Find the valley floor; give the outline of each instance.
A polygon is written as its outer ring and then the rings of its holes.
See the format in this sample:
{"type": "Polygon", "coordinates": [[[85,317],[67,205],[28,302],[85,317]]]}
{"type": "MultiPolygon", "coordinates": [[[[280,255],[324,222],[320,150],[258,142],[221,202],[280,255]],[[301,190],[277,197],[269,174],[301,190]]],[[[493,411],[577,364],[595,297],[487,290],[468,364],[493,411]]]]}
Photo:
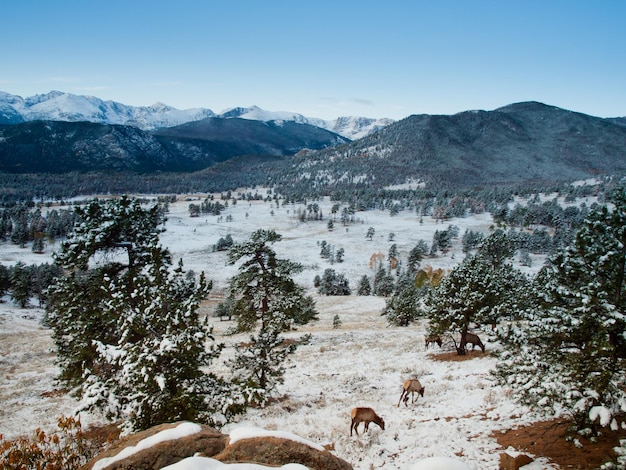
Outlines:
{"type": "MultiPolygon", "coordinates": [[[[488,233],[492,220],[488,213],[442,222],[407,211],[391,217],[388,211],[359,212],[354,223],[344,227],[338,222],[332,232],[326,227],[332,209],[330,200],[319,201],[325,215],[322,221],[301,222],[297,215],[305,206],[278,206],[263,201],[242,201],[230,205],[221,217],[209,216],[190,218],[188,211],[189,199],[181,198],[171,205],[161,242],[172,251],[174,261],[183,258],[185,270],[202,271],[215,283],[203,310],[208,316],[223,296],[229,278],[236,273],[236,267],[226,265],[226,253],[212,251],[219,239],[231,234],[236,244],[245,240],[258,228],[275,229],[284,239],[275,246],[278,256],[303,263],[305,270],[295,279],[315,297],[320,320],[287,335],[294,337],[311,332],[312,342],[299,348],[288,363],[284,384],[279,387],[276,401],[262,409],[253,409],[222,431],[246,425],[291,432],[315,442],[334,444],[334,453],[352,464],[356,470],[379,468],[401,469],[422,458],[433,456],[459,457],[475,470],[498,469],[501,446],[493,435],[553,417],[536,415],[512,401],[509,390],[495,385],[490,376],[498,346],[484,331],[481,335],[487,346],[486,354],[476,350],[463,361],[437,360],[448,351],[424,347],[425,323],[402,327],[389,327],[381,313],[386,303],[384,298],[369,296],[321,297],[312,289],[313,278],[329,267],[347,276],[354,293],[362,275],[373,276],[375,266],[371,262],[374,256],[385,258],[392,244],[396,244],[402,261],[421,238],[431,244],[434,232],[455,224],[463,235],[466,229],[488,233]],[[385,431],[372,424],[368,434],[349,437],[351,408],[356,406],[372,406],[386,421],[385,431]],[[397,407],[403,380],[417,376],[425,387],[425,396],[412,405],[397,407]],[[320,242],[345,249],[345,261],[332,264],[320,257],[320,242]],[[334,315],[338,315],[342,326],[333,329],[334,315]],[[375,227],[375,237],[367,238],[368,227],[375,227]]],[[[6,438],[33,432],[36,427],[54,431],[58,416],[71,414],[77,405],[56,383],[57,370],[50,332],[40,325],[42,311],[36,308],[18,309],[6,297],[0,305],[0,432],[6,438]]],[[[59,246],[50,246],[42,256],[6,243],[0,249],[0,263],[9,265],[21,260],[27,264],[51,262],[50,254],[59,246]]],[[[424,265],[450,270],[464,258],[459,239],[455,239],[449,253],[424,260],[424,265]]],[[[214,318],[217,341],[229,344],[248,340],[248,335],[223,336],[232,323],[214,318]]],[[[225,375],[229,372],[222,362],[234,352],[228,346],[212,370],[225,375]]],[[[541,457],[527,469],[559,468],[541,457]]],[[[83,415],[83,426],[104,421],[99,416],[83,415]]],[[[538,269],[543,260],[535,256],[529,274],[538,269]]],[[[199,204],[201,197],[190,199],[199,204]]]]}
{"type": "MultiPolygon", "coordinates": [[[[476,351],[466,361],[443,361],[435,359],[444,352],[438,349],[425,350],[423,324],[406,328],[388,327],[380,313],[385,300],[374,297],[316,297],[321,320],[288,335],[295,337],[308,332],[314,336],[309,344],[300,347],[289,362],[284,383],[278,390],[278,400],[265,408],[251,410],[237,422],[224,427],[223,432],[244,425],[291,432],[321,444],[333,444],[335,454],[351,463],[356,470],[375,468],[401,469],[422,458],[433,456],[459,457],[474,469],[497,469],[502,449],[491,433],[507,430],[543,419],[511,401],[507,390],[494,385],[488,373],[496,362],[491,353],[498,345],[487,342],[487,353],[476,351]],[[386,427],[384,431],[373,424],[368,433],[349,437],[350,409],[355,406],[371,406],[385,419],[386,427]],[[417,376],[425,387],[425,396],[412,405],[397,407],[403,379],[417,376]],[[332,326],[335,314],[342,322],[340,329],[332,326]]],[[[63,393],[54,379],[56,371],[49,332],[37,323],[41,312],[37,309],[20,310],[5,303],[0,310],[0,375],[3,379],[0,389],[0,432],[7,438],[31,432],[37,427],[49,430],[55,429],[56,417],[72,412],[77,403],[63,393]]],[[[232,323],[215,319],[216,340],[229,344],[247,340],[247,335],[221,336],[232,323]]],[[[557,468],[542,458],[527,468],[557,468]]],[[[221,363],[233,348],[228,348],[214,370],[227,371],[221,363]]],[[[100,422],[98,417],[84,415],[83,424],[100,422]]]]}

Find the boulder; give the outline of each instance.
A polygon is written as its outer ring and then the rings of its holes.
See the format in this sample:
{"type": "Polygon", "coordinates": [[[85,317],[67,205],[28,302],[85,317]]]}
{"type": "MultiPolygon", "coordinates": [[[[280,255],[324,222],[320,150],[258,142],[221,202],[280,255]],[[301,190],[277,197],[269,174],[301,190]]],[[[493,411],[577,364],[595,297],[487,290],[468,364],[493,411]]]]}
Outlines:
{"type": "Polygon", "coordinates": [[[506,452],[500,453],[500,461],[499,470],[517,470],[526,465],[534,461],[533,459],[527,455],[520,453],[516,453],[512,455],[506,452]]]}
{"type": "Polygon", "coordinates": [[[265,465],[280,466],[290,463],[297,463],[314,470],[352,470],[352,466],[345,461],[335,456],[326,450],[319,450],[300,442],[279,437],[254,437],[240,440],[228,445],[222,452],[211,457],[225,463],[250,462],[265,465]]]}
{"type": "Polygon", "coordinates": [[[181,423],[163,424],[138,433],[127,436],[117,441],[108,449],[100,454],[82,468],[82,470],[148,470],[159,469],[199,453],[210,457],[223,451],[229,437],[210,427],[186,422],[181,423]]]}

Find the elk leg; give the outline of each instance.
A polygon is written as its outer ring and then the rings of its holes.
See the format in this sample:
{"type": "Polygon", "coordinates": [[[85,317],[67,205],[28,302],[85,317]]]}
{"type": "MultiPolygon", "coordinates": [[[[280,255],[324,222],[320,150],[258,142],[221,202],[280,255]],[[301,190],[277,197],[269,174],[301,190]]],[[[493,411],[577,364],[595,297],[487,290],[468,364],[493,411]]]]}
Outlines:
{"type": "MultiPolygon", "coordinates": [[[[401,396],[398,402],[397,406],[399,407],[400,403],[403,399],[405,395],[406,391],[404,389],[401,394],[401,396]]],[[[406,404],[406,401],[405,402],[406,404]]]]}

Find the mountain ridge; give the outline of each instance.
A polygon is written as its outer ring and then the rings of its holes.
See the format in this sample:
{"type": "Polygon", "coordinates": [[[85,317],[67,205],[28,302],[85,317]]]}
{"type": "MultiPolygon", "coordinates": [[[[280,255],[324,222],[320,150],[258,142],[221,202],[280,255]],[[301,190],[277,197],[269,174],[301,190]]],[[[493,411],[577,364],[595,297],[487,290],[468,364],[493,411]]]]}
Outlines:
{"type": "Polygon", "coordinates": [[[147,106],[133,106],[113,101],[106,101],[94,96],[73,94],[55,90],[45,94],[40,94],[25,98],[0,91],[0,124],[16,124],[35,120],[76,122],[85,121],[103,124],[129,125],[145,131],[152,131],[213,117],[226,118],[240,118],[265,122],[274,121],[289,121],[316,126],[341,135],[352,140],[360,138],[393,122],[390,118],[377,119],[361,117],[340,117],[334,120],[306,117],[297,113],[280,111],[276,112],[263,110],[257,106],[229,108],[218,114],[207,108],[195,108],[180,110],[160,102],[147,106]]]}
{"type": "Polygon", "coordinates": [[[381,187],[403,184],[409,181],[462,186],[518,183],[524,181],[558,181],[583,179],[600,175],[626,174],[626,127],[611,119],[599,118],[532,101],[511,104],[492,111],[472,110],[450,115],[411,115],[359,140],[306,155],[294,161],[289,170],[291,174],[302,174],[297,184],[334,190],[339,180],[343,181],[342,188],[381,187]]]}
{"type": "MultiPolygon", "coordinates": [[[[36,121],[13,125],[0,125],[0,171],[19,173],[78,171],[121,171],[159,173],[163,182],[171,172],[198,172],[185,179],[198,181],[197,187],[217,187],[221,190],[247,186],[265,185],[294,194],[328,194],[421,184],[427,187],[467,187],[572,181],[598,177],[626,175],[626,127],[620,120],[596,117],[533,101],[505,105],[492,111],[472,110],[449,115],[415,114],[384,127],[354,142],[318,127],[293,121],[256,121],[237,117],[221,118],[215,117],[149,132],[128,126],[52,121],[36,121]]],[[[232,110],[232,116],[260,112],[259,108],[240,108],[232,110]]],[[[131,177],[127,178],[128,191],[132,190],[131,177]]]]}

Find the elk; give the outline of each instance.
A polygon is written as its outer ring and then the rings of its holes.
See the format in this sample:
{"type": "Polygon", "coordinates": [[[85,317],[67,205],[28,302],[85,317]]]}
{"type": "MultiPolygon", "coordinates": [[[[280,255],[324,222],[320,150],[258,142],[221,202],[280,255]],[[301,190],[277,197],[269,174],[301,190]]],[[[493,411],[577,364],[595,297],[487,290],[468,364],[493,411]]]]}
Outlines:
{"type": "Polygon", "coordinates": [[[423,397],[425,388],[417,379],[407,379],[403,384],[402,389],[403,389],[399,400],[397,406],[399,407],[401,401],[404,401],[406,407],[408,405],[409,393],[412,399],[412,403],[415,403],[415,393],[417,393],[423,397]]]}
{"type": "Polygon", "coordinates": [[[376,423],[383,431],[385,429],[385,425],[384,421],[381,417],[377,415],[373,409],[368,407],[356,407],[351,410],[351,419],[350,436],[352,436],[353,428],[358,437],[358,432],[357,428],[360,422],[364,422],[364,432],[367,432],[369,428],[369,424],[372,422],[376,423]]]}
{"type": "Polygon", "coordinates": [[[461,341],[460,348],[464,350],[467,344],[472,344],[472,351],[475,346],[479,346],[484,353],[486,348],[478,336],[478,335],[466,331],[466,332],[462,333],[461,337],[461,341]]]}
{"type": "Polygon", "coordinates": [[[443,342],[440,336],[432,336],[430,337],[426,337],[425,340],[425,348],[428,348],[430,344],[436,343],[439,347],[441,347],[443,342]]]}

